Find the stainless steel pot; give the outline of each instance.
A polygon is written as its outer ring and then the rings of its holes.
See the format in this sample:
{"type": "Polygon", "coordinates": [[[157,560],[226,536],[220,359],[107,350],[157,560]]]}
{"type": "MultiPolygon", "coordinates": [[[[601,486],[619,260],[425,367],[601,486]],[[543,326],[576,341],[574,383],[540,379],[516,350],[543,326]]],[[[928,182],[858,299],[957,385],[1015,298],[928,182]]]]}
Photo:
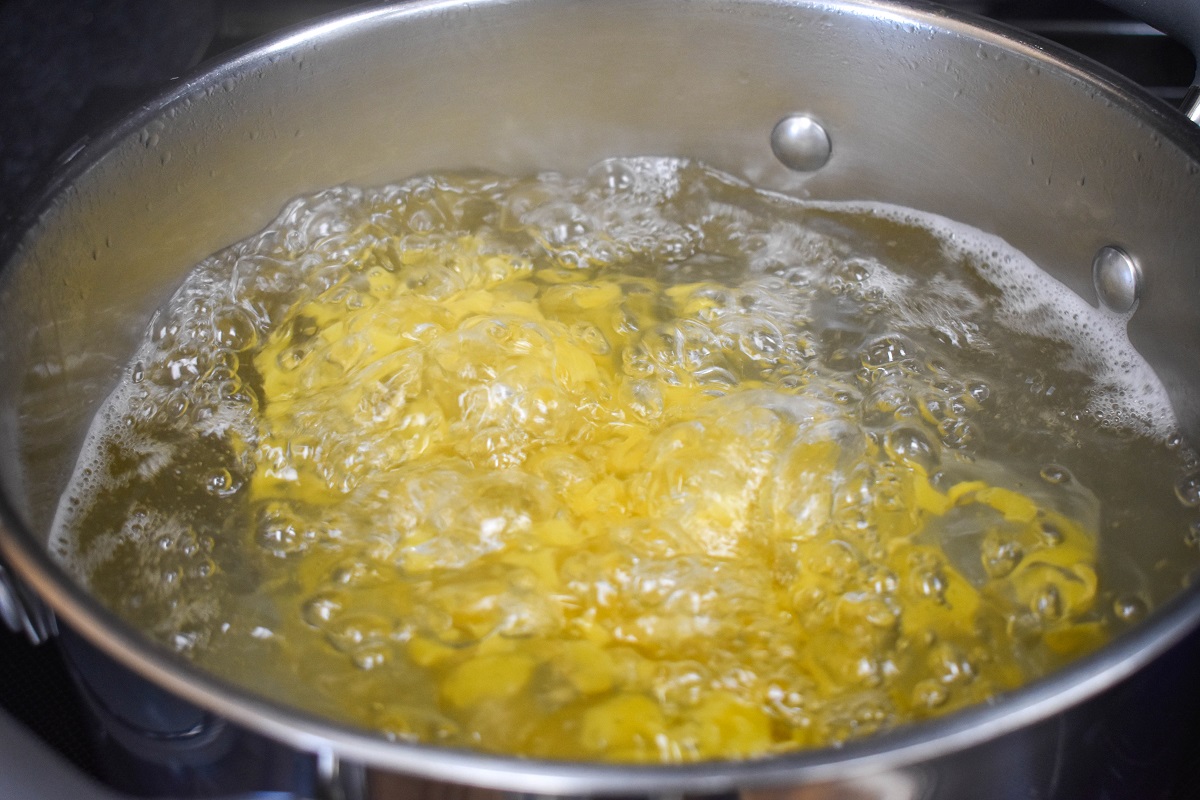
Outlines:
{"type": "Polygon", "coordinates": [[[96,405],[106,396],[150,316],[198,259],[263,227],[288,198],[341,182],[378,183],[437,168],[483,167],[513,173],[549,168],[574,172],[615,153],[693,156],[770,188],[821,199],[872,199],[941,214],[1003,237],[1085,298],[1132,311],[1129,336],[1164,379],[1185,434],[1200,441],[1200,134],[1184,116],[1147,98],[1123,80],[1055,47],[931,5],[861,0],[433,0],[362,10],[282,36],[187,78],[119,125],[69,155],[10,243],[0,286],[0,469],[3,523],[0,550],[13,573],[0,572],[0,615],[40,638],[52,633],[57,617],[132,670],[182,698],[301,751],[316,753],[330,776],[339,760],[399,775],[521,792],[561,795],[752,791],[813,798],[834,790],[868,798],[1068,796],[1091,774],[1084,732],[1103,715],[1136,713],[1137,687],[1166,681],[1151,662],[1200,623],[1200,588],[1183,591],[1137,629],[1094,656],[989,705],[845,746],[756,761],[665,767],[632,767],[532,761],[394,743],[280,707],[207,676],[150,643],[98,605],[55,565],[44,550],[51,518],[96,405]]]}

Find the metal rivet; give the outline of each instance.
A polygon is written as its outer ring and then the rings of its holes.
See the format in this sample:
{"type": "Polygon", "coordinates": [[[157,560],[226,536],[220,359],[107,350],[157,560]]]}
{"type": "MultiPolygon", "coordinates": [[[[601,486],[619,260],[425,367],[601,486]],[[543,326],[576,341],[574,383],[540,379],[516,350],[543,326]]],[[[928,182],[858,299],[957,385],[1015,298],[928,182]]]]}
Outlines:
{"type": "Polygon", "coordinates": [[[777,123],[771,133],[771,147],[776,157],[788,168],[795,171],[810,172],[818,170],[828,162],[832,151],[831,141],[825,129],[812,117],[801,114],[795,114],[784,118],[777,123]]]}
{"type": "Polygon", "coordinates": [[[1108,309],[1117,313],[1127,313],[1135,308],[1141,295],[1142,285],[1142,274],[1136,263],[1128,253],[1116,246],[1105,246],[1099,250],[1093,262],[1093,281],[1101,303],[1108,309]]]}

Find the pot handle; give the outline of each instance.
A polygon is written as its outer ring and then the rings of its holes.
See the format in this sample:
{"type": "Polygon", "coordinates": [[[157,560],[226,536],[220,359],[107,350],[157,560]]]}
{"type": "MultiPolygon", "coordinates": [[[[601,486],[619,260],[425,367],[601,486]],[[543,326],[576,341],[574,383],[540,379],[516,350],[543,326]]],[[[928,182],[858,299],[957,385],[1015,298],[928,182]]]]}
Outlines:
{"type": "Polygon", "coordinates": [[[57,633],[56,620],[46,605],[32,592],[28,591],[14,575],[3,559],[0,557],[0,619],[13,633],[24,634],[32,644],[39,645],[51,638],[57,633]]]}
{"type": "MultiPolygon", "coordinates": [[[[79,770],[56,752],[52,750],[5,712],[0,709],[0,788],[0,797],[27,800],[60,800],[65,797],[74,800],[141,800],[105,787],[79,770]]],[[[289,792],[266,791],[227,797],[222,800],[303,800],[298,796],[289,792]]]]}
{"type": "Polygon", "coordinates": [[[1200,124],[1200,3],[1195,0],[1102,0],[1108,5],[1163,32],[1186,46],[1197,61],[1197,75],[1180,108],[1194,123],[1200,124]]]}

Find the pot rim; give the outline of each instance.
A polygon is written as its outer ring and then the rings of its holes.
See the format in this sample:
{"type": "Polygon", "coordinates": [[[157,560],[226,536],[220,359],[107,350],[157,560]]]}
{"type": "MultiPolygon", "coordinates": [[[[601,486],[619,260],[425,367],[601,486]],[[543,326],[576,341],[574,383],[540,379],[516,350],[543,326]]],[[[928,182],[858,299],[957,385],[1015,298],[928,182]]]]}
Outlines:
{"type": "MultiPolygon", "coordinates": [[[[1188,587],[1138,625],[1097,651],[1060,670],[981,705],[833,747],[798,751],[748,760],[710,761],[679,765],[638,765],[532,759],[388,740],[381,735],[328,720],[264,698],[207,673],[142,634],[96,602],[49,555],[21,519],[11,500],[0,490],[0,556],[58,616],[89,641],[133,671],[185,699],[231,721],[302,751],[440,781],[551,795],[604,795],[655,792],[717,793],[742,788],[869,777],[970,748],[1046,720],[1115,686],[1200,627],[1200,584],[1188,587]]],[[[357,29],[434,15],[468,4],[465,0],[413,0],[335,14],[282,31],[199,67],[101,133],[74,146],[58,160],[51,176],[0,241],[0,277],[18,260],[22,242],[59,195],[117,145],[174,106],[283,55],[333,36],[352,36],[357,29]]],[[[1125,78],[1065,48],[972,14],[914,0],[731,0],[734,6],[800,7],[841,12],[920,27],[998,47],[1065,74],[1126,112],[1144,121],[1200,163],[1200,129],[1125,78]]],[[[540,0],[474,0],[470,4],[537,4],[540,0]]]]}

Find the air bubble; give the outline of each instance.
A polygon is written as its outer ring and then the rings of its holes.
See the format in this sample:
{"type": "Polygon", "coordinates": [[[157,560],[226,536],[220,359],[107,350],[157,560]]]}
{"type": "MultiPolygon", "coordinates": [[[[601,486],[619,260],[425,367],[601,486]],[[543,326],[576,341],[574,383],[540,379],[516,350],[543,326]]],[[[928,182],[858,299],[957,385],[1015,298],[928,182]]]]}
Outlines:
{"type": "Polygon", "coordinates": [[[1031,611],[1040,618],[1047,621],[1056,621],[1063,617],[1064,605],[1058,588],[1052,584],[1046,584],[1034,596],[1030,604],[1031,611]]]}
{"type": "Polygon", "coordinates": [[[919,593],[927,597],[936,600],[940,603],[945,601],[944,595],[948,586],[945,577],[937,570],[926,570],[917,573],[915,580],[919,593]]]}
{"type": "Polygon", "coordinates": [[[209,493],[218,497],[227,498],[237,493],[243,482],[226,469],[222,469],[210,474],[206,481],[205,488],[209,493]]]}
{"type": "Polygon", "coordinates": [[[932,647],[928,659],[930,670],[941,683],[948,686],[970,682],[976,676],[976,668],[973,662],[968,658],[953,645],[947,642],[941,642],[932,647]]]}
{"type": "Polygon", "coordinates": [[[943,706],[949,698],[949,690],[940,682],[931,679],[927,679],[918,682],[914,687],[912,701],[915,706],[928,709],[933,709],[943,706]]]}
{"type": "Polygon", "coordinates": [[[372,614],[359,614],[348,616],[336,617],[324,628],[327,640],[336,649],[344,653],[369,652],[379,647],[387,641],[391,626],[385,618],[372,614]]]}
{"type": "Polygon", "coordinates": [[[353,560],[340,565],[331,572],[331,580],[335,583],[348,587],[352,587],[363,582],[371,573],[370,567],[361,560],[353,560]]]}
{"type": "Polygon", "coordinates": [[[608,355],[612,349],[608,340],[600,329],[593,324],[580,323],[573,327],[572,332],[575,337],[582,342],[589,351],[596,355],[608,355]]]}
{"type": "Polygon", "coordinates": [[[233,351],[242,351],[254,347],[257,343],[257,332],[253,322],[247,313],[239,308],[234,307],[223,309],[216,313],[213,320],[214,338],[215,343],[222,347],[228,348],[233,351]]]}
{"type": "Polygon", "coordinates": [[[997,536],[989,536],[984,539],[981,555],[983,566],[990,578],[997,579],[1002,579],[1010,575],[1020,562],[1024,555],[1022,548],[1017,542],[1002,539],[997,536]]]}
{"type": "Polygon", "coordinates": [[[1200,520],[1194,520],[1189,525],[1184,537],[1185,543],[1192,547],[1200,547],[1200,520]]]}
{"type": "Polygon", "coordinates": [[[277,363],[282,370],[287,371],[292,371],[296,369],[300,366],[311,351],[311,348],[305,346],[297,345],[281,351],[277,358],[277,363]]]}
{"type": "Polygon", "coordinates": [[[169,417],[178,419],[186,415],[191,405],[190,399],[184,392],[173,392],[167,397],[166,401],[161,408],[169,417]]]}
{"type": "Polygon", "coordinates": [[[610,191],[617,192],[626,191],[634,186],[636,179],[632,170],[619,161],[606,161],[591,170],[591,175],[602,186],[610,191]]]}
{"type": "Polygon", "coordinates": [[[1192,473],[1183,476],[1177,480],[1175,487],[1175,493],[1180,503],[1189,508],[1196,508],[1200,507],[1200,473],[1192,473]]]}
{"type": "Polygon", "coordinates": [[[1149,610],[1146,602],[1140,597],[1136,595],[1121,595],[1113,600],[1113,613],[1120,620],[1128,623],[1138,621],[1145,617],[1149,610]]]}
{"type": "Polygon", "coordinates": [[[353,663],[361,670],[368,671],[385,665],[388,659],[388,653],[386,649],[382,647],[374,647],[370,648],[365,648],[354,651],[352,658],[353,663]]]}
{"type": "Polygon", "coordinates": [[[1039,527],[1040,538],[1045,545],[1052,547],[1057,546],[1063,543],[1064,539],[1063,533],[1057,525],[1047,522],[1042,522],[1039,527]]]}
{"type": "Polygon", "coordinates": [[[905,340],[899,337],[889,336],[876,340],[868,345],[865,351],[864,364],[874,367],[880,367],[900,362],[910,357],[911,345],[905,340]]]}
{"type": "Polygon", "coordinates": [[[871,274],[871,269],[865,261],[855,259],[843,262],[836,267],[835,273],[841,280],[853,283],[860,283],[867,279],[871,274]]]}
{"type": "Polygon", "coordinates": [[[1040,471],[1040,475],[1045,482],[1054,485],[1063,485],[1071,480],[1070,472],[1064,467],[1054,464],[1046,464],[1040,471]]]}
{"type": "Polygon", "coordinates": [[[270,503],[258,514],[257,533],[257,543],[275,556],[282,557],[304,552],[316,537],[314,532],[306,527],[299,517],[282,503],[270,503]]]}
{"type": "Polygon", "coordinates": [[[923,432],[913,427],[902,426],[889,430],[885,437],[885,449],[890,457],[899,461],[904,461],[917,464],[928,473],[934,470],[938,461],[937,452],[923,432]]]}

